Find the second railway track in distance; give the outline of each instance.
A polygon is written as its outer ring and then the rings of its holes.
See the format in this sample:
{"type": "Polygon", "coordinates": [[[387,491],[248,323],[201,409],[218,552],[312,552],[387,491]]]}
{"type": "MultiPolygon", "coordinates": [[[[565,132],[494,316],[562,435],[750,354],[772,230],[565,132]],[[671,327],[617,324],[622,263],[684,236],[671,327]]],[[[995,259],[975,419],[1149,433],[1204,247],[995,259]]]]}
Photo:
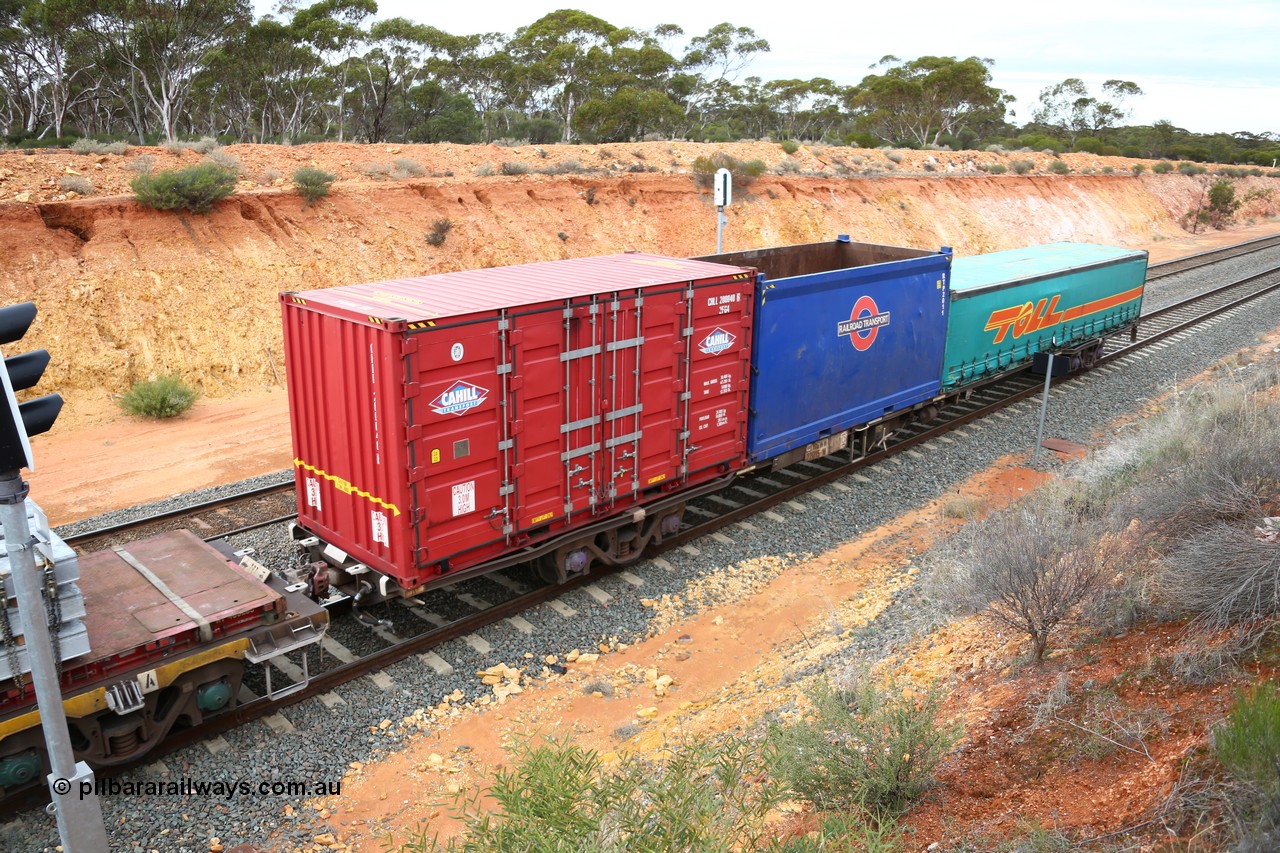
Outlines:
{"type": "Polygon", "coordinates": [[[1234,245],[1206,251],[1153,265],[1149,268],[1147,279],[1148,284],[1163,278],[1208,266],[1228,259],[1240,257],[1280,246],[1280,235],[1272,235],[1234,245]]]}
{"type": "Polygon", "coordinates": [[[67,542],[81,552],[103,549],[149,536],[166,530],[187,529],[204,539],[210,540],[290,520],[296,516],[294,485],[290,481],[248,489],[179,507],[151,513],[130,520],[97,526],[63,536],[67,542]]]}

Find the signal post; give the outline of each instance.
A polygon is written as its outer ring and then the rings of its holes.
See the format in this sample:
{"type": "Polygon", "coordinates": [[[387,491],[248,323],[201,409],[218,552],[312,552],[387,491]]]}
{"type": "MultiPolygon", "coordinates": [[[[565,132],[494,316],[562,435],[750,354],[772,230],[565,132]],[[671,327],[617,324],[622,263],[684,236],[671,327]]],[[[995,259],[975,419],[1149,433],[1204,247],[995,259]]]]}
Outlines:
{"type": "MultiPolygon", "coordinates": [[[[109,850],[100,804],[94,790],[94,773],[85,762],[77,762],[71,747],[58,677],[58,666],[49,634],[34,546],[25,507],[28,489],[20,470],[34,468],[28,437],[47,431],[52,426],[63,404],[61,396],[52,393],[20,404],[14,392],[31,388],[38,382],[50,358],[47,351],[39,350],[4,359],[0,375],[5,401],[0,404],[0,517],[24,641],[51,768],[47,778],[52,802],[48,808],[55,816],[64,853],[105,853],[109,850]]],[[[37,313],[36,305],[29,302],[0,309],[0,346],[16,342],[25,335],[37,313]]]]}

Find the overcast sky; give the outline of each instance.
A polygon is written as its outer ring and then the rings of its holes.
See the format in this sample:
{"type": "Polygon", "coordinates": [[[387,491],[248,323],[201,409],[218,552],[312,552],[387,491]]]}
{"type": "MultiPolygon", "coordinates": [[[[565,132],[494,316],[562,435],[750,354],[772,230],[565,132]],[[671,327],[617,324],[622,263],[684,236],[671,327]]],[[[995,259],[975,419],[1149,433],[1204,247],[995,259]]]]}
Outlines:
{"type": "MultiPolygon", "coordinates": [[[[677,23],[690,38],[723,21],[752,28],[771,43],[772,52],[758,56],[744,74],[769,79],[826,77],[846,85],[857,83],[882,56],[891,54],[907,60],[926,55],[991,58],[993,85],[1015,95],[1015,123],[1028,122],[1041,88],[1078,76],[1099,96],[1102,81],[1114,78],[1136,82],[1146,93],[1127,102],[1135,125],[1166,119],[1192,132],[1280,132],[1280,2],[1276,0],[1162,0],[1018,0],[934,1],[868,0],[833,3],[750,0],[722,3],[655,0],[633,3],[599,0],[481,0],[432,4],[402,0],[379,0],[379,17],[402,16],[458,35],[494,31],[509,33],[558,8],[579,8],[615,25],[649,29],[661,23],[677,23]]],[[[254,0],[260,15],[272,8],[272,0],[254,0]]],[[[668,49],[682,50],[685,42],[679,40],[668,49]]]]}

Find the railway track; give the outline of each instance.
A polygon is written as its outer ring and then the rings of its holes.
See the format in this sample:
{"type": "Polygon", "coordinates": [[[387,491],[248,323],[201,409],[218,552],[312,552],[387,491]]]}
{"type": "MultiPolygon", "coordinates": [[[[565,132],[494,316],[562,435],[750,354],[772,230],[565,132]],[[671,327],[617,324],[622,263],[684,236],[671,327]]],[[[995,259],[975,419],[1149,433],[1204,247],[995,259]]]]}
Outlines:
{"type": "MultiPolygon", "coordinates": [[[[517,567],[430,591],[414,599],[381,604],[373,612],[377,625],[342,617],[349,601],[334,601],[331,631],[313,665],[308,685],[279,702],[266,698],[266,673],[248,673],[238,707],[197,728],[185,730],[133,764],[122,765],[103,773],[125,773],[162,755],[207,740],[251,720],[269,717],[289,705],[330,691],[416,655],[437,673],[446,663],[431,650],[459,637],[475,641],[477,631],[505,619],[520,624],[520,614],[574,589],[593,586],[601,574],[579,578],[565,585],[545,585],[530,568],[517,567]]],[[[944,410],[936,419],[899,430],[875,453],[850,461],[843,453],[799,463],[785,469],[741,476],[720,492],[689,501],[682,530],[649,558],[688,543],[829,483],[833,483],[1042,391],[1043,378],[1023,371],[972,389],[961,402],[944,410]]],[[[210,539],[236,535],[294,518],[292,483],[275,484],[67,537],[78,549],[87,550],[130,541],[166,528],[187,527],[210,539]]],[[[1144,314],[1133,341],[1111,341],[1099,364],[1115,361],[1280,287],[1280,266],[1144,314]]],[[[275,684],[301,681],[301,672],[278,663],[272,674],[275,684]]],[[[1280,244],[1280,238],[1243,244],[1252,252],[1280,244]]],[[[13,805],[32,805],[45,795],[39,788],[13,805]]],[[[1198,256],[1203,262],[1211,253],[1218,261],[1241,254],[1223,250],[1198,256]]],[[[1055,379],[1055,385],[1074,381],[1076,375],[1055,379]]]]}
{"type": "Polygon", "coordinates": [[[296,516],[293,482],[289,481],[267,485],[116,523],[64,536],[66,542],[80,552],[105,549],[172,529],[188,529],[209,541],[290,520],[296,516]]]}
{"type": "Polygon", "coordinates": [[[1148,284],[1163,278],[1214,264],[1229,259],[1255,253],[1280,245],[1280,235],[1273,235],[1218,249],[1211,250],[1150,266],[1146,280],[1148,284]]]}

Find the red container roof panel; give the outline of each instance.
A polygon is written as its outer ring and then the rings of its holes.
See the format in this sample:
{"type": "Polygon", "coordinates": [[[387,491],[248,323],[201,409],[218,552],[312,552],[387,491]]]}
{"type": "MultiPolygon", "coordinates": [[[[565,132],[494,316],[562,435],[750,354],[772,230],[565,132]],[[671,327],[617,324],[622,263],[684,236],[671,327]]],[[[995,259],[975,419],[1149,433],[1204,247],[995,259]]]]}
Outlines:
{"type": "Polygon", "coordinates": [[[415,323],[616,291],[637,289],[748,274],[748,268],[641,253],[619,254],[471,270],[298,292],[290,295],[304,299],[308,308],[338,313],[358,322],[373,322],[393,318],[415,323]]]}

